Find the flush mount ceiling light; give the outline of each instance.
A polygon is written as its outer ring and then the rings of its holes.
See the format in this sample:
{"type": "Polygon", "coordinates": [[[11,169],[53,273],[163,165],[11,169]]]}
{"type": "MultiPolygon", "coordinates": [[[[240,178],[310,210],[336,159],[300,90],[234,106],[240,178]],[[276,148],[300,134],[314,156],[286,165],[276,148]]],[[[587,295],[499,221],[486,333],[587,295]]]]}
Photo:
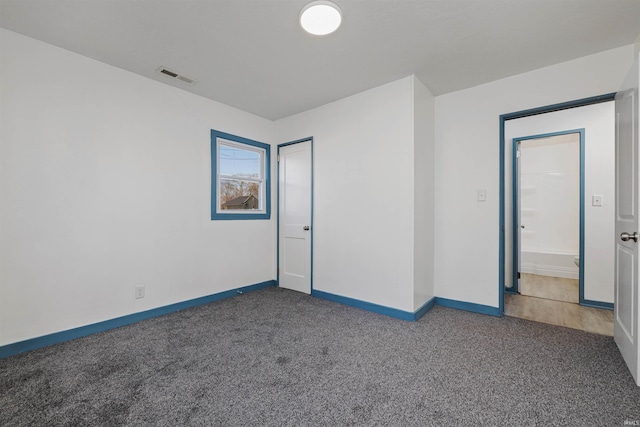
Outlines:
{"type": "Polygon", "coordinates": [[[300,17],[300,22],[303,29],[311,34],[318,35],[327,35],[337,30],[341,23],[342,19],[341,11],[337,5],[329,1],[314,1],[308,4],[301,10],[300,17]]]}

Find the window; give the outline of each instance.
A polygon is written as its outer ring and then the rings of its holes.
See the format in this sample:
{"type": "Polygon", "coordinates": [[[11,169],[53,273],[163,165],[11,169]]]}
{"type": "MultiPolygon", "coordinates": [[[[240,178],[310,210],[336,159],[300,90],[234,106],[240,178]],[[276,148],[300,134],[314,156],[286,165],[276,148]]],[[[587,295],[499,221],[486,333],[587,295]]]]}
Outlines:
{"type": "Polygon", "coordinates": [[[212,181],[212,203],[211,220],[270,219],[270,145],[217,131],[211,130],[212,181]]]}

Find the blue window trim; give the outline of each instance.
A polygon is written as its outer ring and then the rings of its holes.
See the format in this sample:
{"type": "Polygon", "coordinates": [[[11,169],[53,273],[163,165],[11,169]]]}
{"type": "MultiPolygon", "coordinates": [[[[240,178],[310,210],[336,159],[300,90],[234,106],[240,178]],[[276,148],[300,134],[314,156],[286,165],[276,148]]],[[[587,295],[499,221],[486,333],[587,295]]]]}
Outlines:
{"type": "Polygon", "coordinates": [[[238,136],[211,129],[211,167],[212,171],[211,176],[211,220],[259,220],[270,219],[271,207],[271,183],[270,179],[271,171],[270,166],[271,160],[270,145],[238,136]],[[247,145],[265,150],[265,163],[264,167],[265,179],[265,198],[264,202],[265,210],[261,212],[233,213],[222,213],[217,211],[217,138],[228,140],[233,142],[247,145]]]}

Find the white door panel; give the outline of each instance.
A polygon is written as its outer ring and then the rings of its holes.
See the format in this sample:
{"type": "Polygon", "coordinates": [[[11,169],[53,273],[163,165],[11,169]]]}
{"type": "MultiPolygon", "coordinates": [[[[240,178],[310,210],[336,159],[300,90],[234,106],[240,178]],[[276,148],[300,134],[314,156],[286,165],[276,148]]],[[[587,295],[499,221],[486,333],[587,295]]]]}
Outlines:
{"type": "Polygon", "coordinates": [[[279,193],[278,197],[279,209],[279,286],[309,294],[311,293],[311,181],[312,172],[311,140],[281,147],[279,153],[279,193]]]}
{"type": "Polygon", "coordinates": [[[633,283],[634,279],[633,275],[634,271],[633,265],[635,261],[634,251],[626,248],[618,244],[616,271],[616,280],[620,284],[616,290],[616,321],[630,342],[634,342],[635,330],[633,323],[633,308],[634,288],[631,286],[625,286],[624,283],[633,283]]]}
{"type": "Polygon", "coordinates": [[[616,95],[616,210],[615,241],[616,241],[614,319],[614,339],[637,384],[640,386],[638,340],[638,243],[628,236],[639,231],[638,200],[638,167],[639,163],[638,152],[638,111],[639,63],[637,58],[622,88],[616,95]]]}

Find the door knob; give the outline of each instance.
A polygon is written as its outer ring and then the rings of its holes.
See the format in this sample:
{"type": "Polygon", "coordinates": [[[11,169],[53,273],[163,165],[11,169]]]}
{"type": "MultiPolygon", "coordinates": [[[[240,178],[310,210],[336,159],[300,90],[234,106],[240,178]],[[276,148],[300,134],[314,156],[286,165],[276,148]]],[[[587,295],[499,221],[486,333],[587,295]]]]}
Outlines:
{"type": "Polygon", "coordinates": [[[625,232],[623,232],[622,234],[621,232],[620,238],[622,241],[626,241],[633,240],[634,242],[638,242],[638,238],[639,238],[638,232],[629,233],[625,232]]]}
{"type": "Polygon", "coordinates": [[[519,226],[523,229],[526,227],[523,225],[519,226]]]}
{"type": "Polygon", "coordinates": [[[304,226],[303,229],[303,230],[307,231],[310,230],[310,226],[306,225],[308,226],[304,226]]]}

